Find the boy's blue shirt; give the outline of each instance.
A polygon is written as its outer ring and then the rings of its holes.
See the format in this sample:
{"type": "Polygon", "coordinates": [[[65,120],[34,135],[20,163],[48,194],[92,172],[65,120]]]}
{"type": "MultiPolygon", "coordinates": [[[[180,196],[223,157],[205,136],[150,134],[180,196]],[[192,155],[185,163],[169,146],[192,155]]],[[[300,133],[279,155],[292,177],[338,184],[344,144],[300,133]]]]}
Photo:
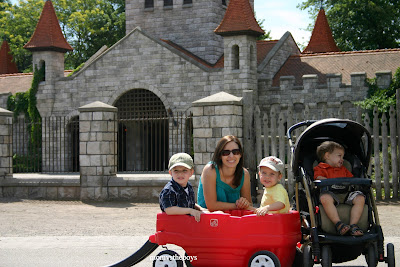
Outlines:
{"type": "Polygon", "coordinates": [[[189,181],[187,186],[189,194],[186,193],[184,188],[176,182],[172,178],[165,186],[161,192],[159,198],[160,208],[164,213],[165,209],[170,207],[175,206],[187,208],[195,208],[195,196],[193,188],[189,181]]]}

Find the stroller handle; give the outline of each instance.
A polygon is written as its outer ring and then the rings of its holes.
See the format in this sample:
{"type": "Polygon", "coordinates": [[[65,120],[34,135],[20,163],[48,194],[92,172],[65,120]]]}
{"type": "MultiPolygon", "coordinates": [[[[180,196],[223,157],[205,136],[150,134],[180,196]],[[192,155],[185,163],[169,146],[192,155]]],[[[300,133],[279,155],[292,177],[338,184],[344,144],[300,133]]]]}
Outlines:
{"type": "Polygon", "coordinates": [[[287,131],[287,137],[290,142],[291,142],[292,138],[292,132],[296,129],[304,126],[308,126],[307,127],[316,122],[318,120],[308,120],[306,121],[300,122],[291,126],[287,131]]]}

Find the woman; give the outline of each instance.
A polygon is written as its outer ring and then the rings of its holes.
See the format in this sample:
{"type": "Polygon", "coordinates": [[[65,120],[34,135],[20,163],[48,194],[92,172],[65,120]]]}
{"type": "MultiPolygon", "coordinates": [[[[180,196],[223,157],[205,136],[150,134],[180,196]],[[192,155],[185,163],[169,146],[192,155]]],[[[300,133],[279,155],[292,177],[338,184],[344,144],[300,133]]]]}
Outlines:
{"type": "Polygon", "coordinates": [[[199,184],[198,191],[198,204],[204,208],[206,208],[210,211],[240,209],[246,209],[252,205],[250,183],[250,177],[249,173],[243,166],[243,150],[240,142],[238,138],[232,135],[228,135],[221,138],[216,147],[212,160],[204,167],[199,184]]]}

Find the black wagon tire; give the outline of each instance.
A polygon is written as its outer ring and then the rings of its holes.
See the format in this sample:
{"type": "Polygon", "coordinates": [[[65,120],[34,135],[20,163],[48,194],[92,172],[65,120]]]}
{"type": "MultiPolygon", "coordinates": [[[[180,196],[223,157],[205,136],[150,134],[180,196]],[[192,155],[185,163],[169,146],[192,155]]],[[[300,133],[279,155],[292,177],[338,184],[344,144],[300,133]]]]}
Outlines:
{"type": "Polygon", "coordinates": [[[387,246],[387,261],[388,267],[395,267],[395,258],[394,245],[392,243],[388,243],[387,246]]]}
{"type": "Polygon", "coordinates": [[[193,265],[192,265],[188,255],[189,254],[185,253],[185,259],[184,260],[186,267],[193,267],[193,265]]]}
{"type": "Polygon", "coordinates": [[[153,267],[183,267],[183,262],[179,256],[179,254],[174,251],[170,250],[166,250],[162,251],[158,254],[157,255],[153,262],[153,267]]]}
{"type": "Polygon", "coordinates": [[[377,250],[376,246],[373,244],[371,244],[368,246],[367,253],[365,256],[368,266],[369,267],[376,267],[378,263],[378,259],[377,250]]]}
{"type": "Polygon", "coordinates": [[[312,250],[310,245],[304,245],[303,248],[303,266],[306,267],[312,267],[314,264],[312,257],[312,250]]]}
{"type": "Polygon", "coordinates": [[[327,245],[322,247],[321,259],[321,263],[322,267],[332,267],[332,252],[330,246],[327,245]]]}
{"type": "Polygon", "coordinates": [[[273,253],[269,251],[263,250],[264,251],[259,251],[253,254],[248,263],[248,267],[262,267],[260,266],[269,267],[281,267],[280,262],[277,256],[273,253]]]}

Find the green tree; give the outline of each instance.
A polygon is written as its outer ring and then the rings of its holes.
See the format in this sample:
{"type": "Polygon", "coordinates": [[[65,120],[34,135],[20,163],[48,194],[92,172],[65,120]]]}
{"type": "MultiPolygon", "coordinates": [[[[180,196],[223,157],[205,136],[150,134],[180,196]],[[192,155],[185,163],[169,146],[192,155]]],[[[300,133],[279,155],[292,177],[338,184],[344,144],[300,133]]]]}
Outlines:
{"type": "Polygon", "coordinates": [[[388,112],[391,105],[395,107],[396,105],[396,90],[400,88],[400,68],[398,68],[393,76],[391,83],[388,88],[379,88],[376,82],[376,78],[366,80],[369,88],[366,100],[355,102],[355,105],[357,105],[364,109],[369,111],[372,116],[372,112],[375,106],[378,107],[379,112],[388,112]]]}
{"type": "Polygon", "coordinates": [[[32,66],[32,60],[31,53],[22,47],[29,41],[29,40],[33,33],[42,9],[44,2],[36,0],[29,0],[26,2],[22,1],[17,5],[13,5],[7,4],[3,5],[0,3],[4,8],[2,11],[0,7],[0,38],[8,40],[13,57],[20,71],[32,71],[31,64],[32,66]]]}
{"type": "Polygon", "coordinates": [[[271,35],[271,31],[266,31],[263,24],[264,24],[265,19],[260,19],[262,20],[257,19],[257,21],[261,28],[262,29],[264,30],[265,34],[258,37],[257,40],[270,40],[271,38],[270,33],[271,35]]]}
{"type": "Polygon", "coordinates": [[[8,0],[0,0],[0,11],[4,10],[6,5],[4,4],[10,5],[10,1],[8,0]]]}
{"type": "MultiPolygon", "coordinates": [[[[335,40],[338,46],[342,51],[363,50],[383,49],[388,48],[398,48],[400,44],[400,1],[396,0],[324,0],[308,0],[301,3],[298,7],[303,10],[308,9],[311,16],[315,20],[317,14],[321,6],[323,6],[333,34],[335,40]]],[[[313,25],[310,28],[312,29],[313,25]]]]}
{"type": "Polygon", "coordinates": [[[125,35],[125,0],[120,0],[54,0],[55,8],[62,28],[69,43],[75,50],[68,53],[66,57],[66,67],[75,68],[87,60],[104,45],[111,46],[125,35]]]}
{"type": "MultiPolygon", "coordinates": [[[[66,54],[66,68],[75,68],[88,59],[103,45],[111,46],[125,35],[125,0],[52,0],[62,31],[68,42],[75,50],[66,54]]],[[[30,39],[35,29],[45,2],[42,0],[20,0],[18,4],[11,5],[7,0],[0,0],[5,2],[0,2],[0,38],[8,40],[13,55],[19,69],[25,71],[32,71],[32,62],[31,53],[23,48],[23,47],[30,39]]]]}

